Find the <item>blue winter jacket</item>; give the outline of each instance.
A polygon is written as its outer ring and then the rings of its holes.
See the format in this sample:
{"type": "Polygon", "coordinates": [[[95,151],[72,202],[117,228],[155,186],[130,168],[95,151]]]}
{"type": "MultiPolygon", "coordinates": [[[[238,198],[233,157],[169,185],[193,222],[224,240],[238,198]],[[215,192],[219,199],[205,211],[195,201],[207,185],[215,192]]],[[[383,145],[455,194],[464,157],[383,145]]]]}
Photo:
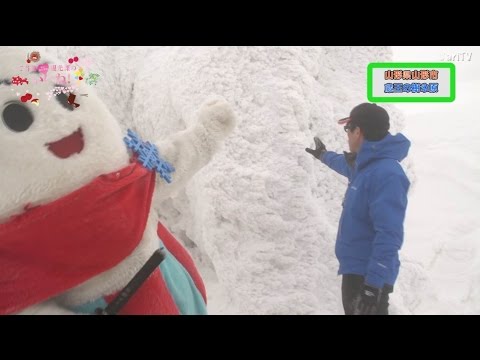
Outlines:
{"type": "Polygon", "coordinates": [[[389,134],[380,141],[374,142],[364,141],[356,158],[354,166],[349,166],[343,154],[339,154],[329,151],[325,152],[321,161],[340,174],[345,176],[350,180],[343,203],[343,209],[339,224],[335,252],[340,264],[338,274],[356,274],[366,276],[365,283],[376,288],[382,288],[386,284],[393,286],[398,275],[400,264],[398,254],[403,242],[403,225],[407,204],[407,194],[410,183],[399,162],[407,156],[410,145],[410,141],[402,134],[393,135],[389,134]]]}

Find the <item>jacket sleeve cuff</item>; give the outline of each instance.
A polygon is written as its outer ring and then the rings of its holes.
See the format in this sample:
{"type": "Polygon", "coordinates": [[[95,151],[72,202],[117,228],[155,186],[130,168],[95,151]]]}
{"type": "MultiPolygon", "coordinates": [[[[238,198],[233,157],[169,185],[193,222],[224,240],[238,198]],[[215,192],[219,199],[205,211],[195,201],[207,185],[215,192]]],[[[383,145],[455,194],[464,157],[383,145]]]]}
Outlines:
{"type": "Polygon", "coordinates": [[[321,155],[320,159],[323,164],[329,165],[330,159],[333,153],[334,156],[335,155],[337,154],[331,151],[324,151],[321,155]]]}
{"type": "Polygon", "coordinates": [[[367,275],[365,279],[365,285],[367,285],[376,288],[381,289],[384,287],[385,283],[383,278],[382,277],[375,274],[370,274],[372,273],[368,274],[367,275]]]}

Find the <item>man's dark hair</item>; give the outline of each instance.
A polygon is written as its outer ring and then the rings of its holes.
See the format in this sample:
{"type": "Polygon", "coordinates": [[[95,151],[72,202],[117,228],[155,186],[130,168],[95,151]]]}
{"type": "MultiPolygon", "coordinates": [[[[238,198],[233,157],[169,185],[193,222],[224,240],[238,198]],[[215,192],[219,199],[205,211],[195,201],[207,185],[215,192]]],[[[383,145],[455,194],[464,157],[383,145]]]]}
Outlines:
{"type": "Polygon", "coordinates": [[[350,119],[349,126],[353,128],[358,126],[362,131],[364,136],[367,141],[378,141],[383,139],[387,134],[390,127],[389,116],[385,109],[375,104],[367,103],[363,103],[353,108],[350,114],[350,119]]]}

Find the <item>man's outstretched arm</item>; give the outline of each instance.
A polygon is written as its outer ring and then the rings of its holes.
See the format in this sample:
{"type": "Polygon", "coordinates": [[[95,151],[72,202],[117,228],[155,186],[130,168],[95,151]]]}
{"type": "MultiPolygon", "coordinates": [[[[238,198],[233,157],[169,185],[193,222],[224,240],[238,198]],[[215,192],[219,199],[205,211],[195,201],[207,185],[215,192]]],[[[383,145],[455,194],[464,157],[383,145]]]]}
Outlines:
{"type": "Polygon", "coordinates": [[[326,147],[321,140],[317,137],[314,138],[316,148],[314,149],[306,148],[305,151],[311,154],[318,159],[335,171],[341,175],[345,176],[350,179],[354,165],[355,155],[351,153],[344,152],[344,154],[338,154],[334,152],[326,150],[326,147]]]}

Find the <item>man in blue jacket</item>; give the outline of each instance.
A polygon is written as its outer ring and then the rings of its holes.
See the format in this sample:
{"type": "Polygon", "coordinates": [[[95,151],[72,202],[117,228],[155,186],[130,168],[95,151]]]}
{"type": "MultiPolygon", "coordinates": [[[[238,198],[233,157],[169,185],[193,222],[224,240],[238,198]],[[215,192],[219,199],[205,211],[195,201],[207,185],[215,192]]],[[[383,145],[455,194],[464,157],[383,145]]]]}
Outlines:
{"type": "Polygon", "coordinates": [[[389,116],[386,110],[376,104],[364,103],[353,108],[349,117],[339,120],[348,135],[349,153],[339,154],[327,150],[319,138],[315,138],[316,149],[304,149],[332,169],[348,178],[349,182],[343,203],[343,210],[340,219],[335,252],[340,264],[338,274],[342,275],[342,298],[345,314],[388,315],[388,299],[398,275],[400,264],[398,253],[403,243],[403,226],[407,204],[407,194],[410,183],[399,163],[407,156],[411,142],[402,134],[392,135],[388,131],[390,127],[389,116]]]}

